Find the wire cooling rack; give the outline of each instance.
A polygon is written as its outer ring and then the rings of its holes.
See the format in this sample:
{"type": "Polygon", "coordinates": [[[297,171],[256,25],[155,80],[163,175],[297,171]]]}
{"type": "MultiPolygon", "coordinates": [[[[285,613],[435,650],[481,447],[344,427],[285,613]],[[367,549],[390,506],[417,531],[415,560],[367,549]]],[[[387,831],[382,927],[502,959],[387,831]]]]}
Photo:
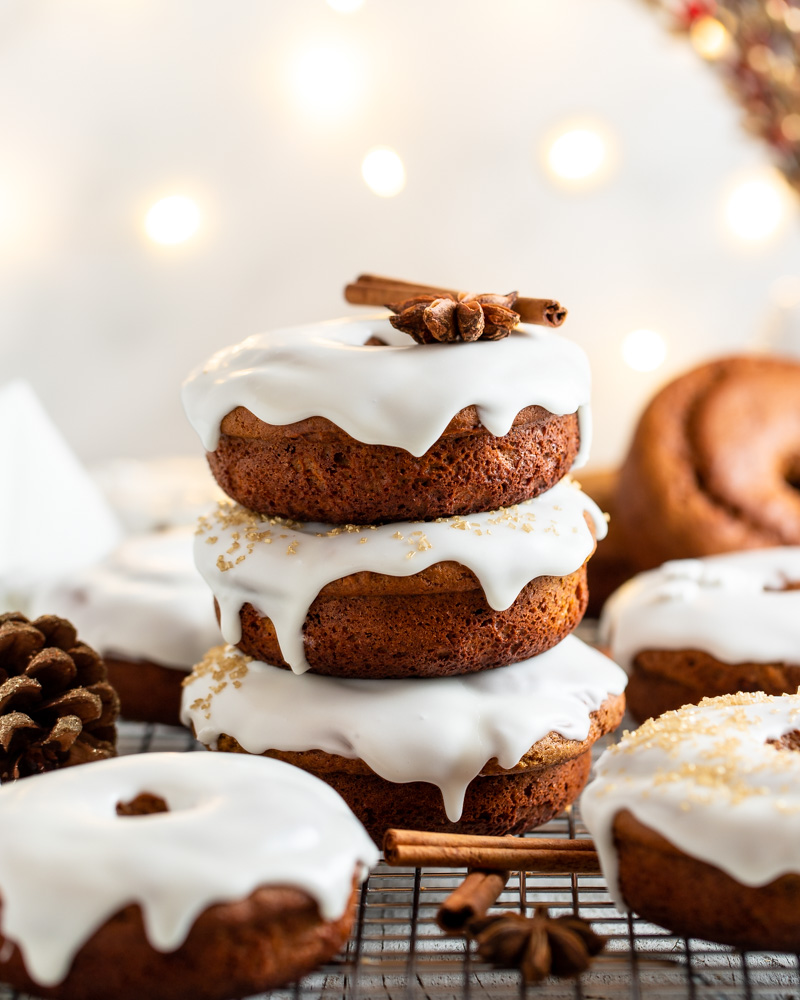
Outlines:
{"type": "MultiPolygon", "coordinates": [[[[519,910],[542,904],[549,906],[552,914],[575,913],[591,922],[595,930],[609,939],[606,949],[580,979],[551,979],[527,988],[516,971],[495,970],[480,960],[461,937],[445,937],[434,923],[439,903],[462,881],[465,871],[430,869],[396,869],[380,864],[362,887],[354,929],[345,951],[330,963],[292,987],[265,995],[273,1000],[473,1000],[646,1000],[749,1000],[757,998],[800,1000],[800,955],[743,952],[699,940],[677,937],[654,925],[617,911],[601,876],[514,874],[496,905],[497,909],[519,910]]],[[[124,723],[120,724],[120,753],[166,750],[187,751],[200,748],[188,732],[170,727],[124,723]]],[[[575,806],[569,813],[554,820],[529,836],[576,837],[587,835],[575,806]]],[[[0,1000],[18,1000],[19,995],[0,986],[0,1000]]]]}

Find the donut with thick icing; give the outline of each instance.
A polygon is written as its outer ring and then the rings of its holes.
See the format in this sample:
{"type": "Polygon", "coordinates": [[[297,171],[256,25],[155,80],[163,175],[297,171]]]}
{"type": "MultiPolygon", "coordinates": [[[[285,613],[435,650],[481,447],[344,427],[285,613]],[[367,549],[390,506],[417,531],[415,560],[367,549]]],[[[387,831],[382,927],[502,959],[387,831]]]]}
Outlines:
{"type": "Polygon", "coordinates": [[[656,395],[641,417],[621,471],[615,506],[618,525],[625,537],[626,554],[639,569],[649,569],[671,559],[702,556],[747,549],[800,544],[800,364],[788,359],[755,356],[724,358],[702,366],[674,380],[656,395]]]}
{"type": "Polygon", "coordinates": [[[207,449],[211,469],[224,492],[250,510],[307,521],[360,524],[461,515],[508,506],[533,497],[553,486],[589,452],[589,366],[582,349],[561,336],[538,327],[520,326],[504,341],[419,345],[392,328],[387,319],[348,320],[259,334],[219,353],[190,375],[183,387],[184,409],[207,449]]]}
{"type": "Polygon", "coordinates": [[[359,677],[445,676],[492,668],[532,656],[555,645],[577,626],[586,607],[585,564],[605,530],[605,520],[596,505],[568,480],[539,497],[508,509],[417,523],[400,522],[367,527],[296,523],[260,515],[226,503],[200,522],[195,547],[197,566],[216,598],[224,638],[255,658],[301,671],[359,677]]]}
{"type": "Polygon", "coordinates": [[[607,750],[596,764],[596,777],[585,789],[581,803],[582,815],[594,839],[611,894],[619,908],[629,909],[677,934],[752,949],[800,952],[800,728],[800,694],[771,696],[761,693],[741,693],[710,699],[651,720],[607,750]]]}
{"type": "Polygon", "coordinates": [[[159,1000],[221,1000],[252,995],[296,979],[336,953],[349,936],[356,888],[378,856],[363,828],[334,791],[310,775],[278,761],[223,755],[158,753],[134,756],[49,774],[0,788],[0,980],[19,990],[62,1000],[140,1000],[141,996],[159,1000]]]}
{"type": "Polygon", "coordinates": [[[85,640],[102,653],[108,668],[109,680],[120,696],[122,715],[128,719],[178,725],[182,678],[209,646],[219,641],[219,632],[207,599],[207,591],[193,564],[194,527],[180,526],[130,537],[103,561],[78,572],[69,579],[43,587],[32,599],[35,609],[50,609],[74,622],[85,640]]]}
{"type": "Polygon", "coordinates": [[[625,673],[603,655],[571,635],[549,651],[510,666],[463,676],[423,679],[369,680],[294,674],[247,657],[231,647],[214,648],[185,682],[182,719],[210,749],[275,756],[313,772],[340,792],[378,844],[389,826],[493,834],[522,832],[550,819],[576,798],[588,777],[591,744],[618,725],[624,710],[625,673]]]}
{"type": "Polygon", "coordinates": [[[629,710],[638,721],[709,697],[741,691],[764,691],[770,694],[792,693],[800,689],[800,546],[758,550],[671,562],[630,579],[607,603],[600,621],[601,641],[631,677],[627,691],[629,710]]]}

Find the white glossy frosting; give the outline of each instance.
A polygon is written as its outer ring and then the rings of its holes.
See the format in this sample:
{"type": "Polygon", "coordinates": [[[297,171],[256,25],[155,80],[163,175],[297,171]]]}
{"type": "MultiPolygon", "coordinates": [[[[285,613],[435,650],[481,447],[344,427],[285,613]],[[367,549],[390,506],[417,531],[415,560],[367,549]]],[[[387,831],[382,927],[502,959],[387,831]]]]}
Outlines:
{"type": "Polygon", "coordinates": [[[325,920],[341,917],[351,893],[354,871],[364,873],[379,857],[365,831],[336,792],[308,773],[274,760],[231,755],[156,753],[119,758],[49,773],[0,787],[0,889],[3,935],[20,946],[28,973],[42,986],[54,986],[65,977],[75,954],[100,925],[128,904],[140,903],[148,941],[157,951],[170,952],[181,946],[199,914],[211,905],[245,898],[262,885],[294,885],[316,899],[325,920]],[[146,791],[166,799],[170,812],[134,817],[117,817],[115,807],[146,791]]]}
{"type": "Polygon", "coordinates": [[[589,733],[591,714],[612,694],[623,692],[627,680],[623,671],[600,653],[571,635],[551,650],[517,664],[468,675],[430,679],[361,680],[305,674],[299,678],[290,672],[247,657],[229,646],[215,649],[187,680],[183,695],[182,722],[193,725],[199,741],[214,747],[221,733],[234,737],[248,753],[260,754],[267,750],[302,751],[317,749],[351,759],[361,758],[378,775],[393,782],[425,781],[440,787],[448,819],[459,820],[467,786],[493,757],[506,769],[514,767],[531,746],[553,731],[570,740],[584,741],[589,733]]]}
{"type": "Polygon", "coordinates": [[[555,414],[580,413],[580,449],[575,468],[587,459],[591,433],[589,414],[590,374],[586,355],[576,343],[540,327],[521,325],[506,339],[494,342],[418,345],[408,336],[392,328],[387,317],[310,324],[256,335],[221,351],[190,375],[183,386],[183,402],[189,419],[209,452],[217,447],[222,417],[241,405],[267,423],[283,425],[314,416],[325,417],[362,443],[400,447],[419,457],[431,447],[457,412],[475,404],[482,423],[495,437],[507,434],[517,414],[528,405],[540,405],[555,414]],[[364,346],[371,335],[381,338],[388,346],[364,346]]]}
{"type": "Polygon", "coordinates": [[[232,645],[241,639],[240,609],[248,602],[273,622],[284,658],[297,674],[309,669],[304,653],[302,627],[311,604],[325,584],[364,570],[398,577],[414,575],[436,563],[451,560],[470,568],[478,578],[491,607],[499,611],[510,607],[526,584],[543,575],[565,576],[577,570],[593,550],[594,541],[583,512],[592,517],[598,539],[604,537],[607,523],[599,509],[572,481],[564,480],[537,498],[504,510],[425,522],[400,522],[375,526],[337,526],[291,522],[259,515],[229,502],[220,504],[215,513],[201,520],[195,545],[196,565],[220,604],[222,635],[232,645]]]}
{"type": "Polygon", "coordinates": [[[206,588],[194,565],[192,555],[194,527],[186,526],[129,538],[103,562],[73,574],[68,580],[40,589],[33,599],[33,614],[59,614],[73,622],[81,639],[104,655],[119,655],[129,659],[149,660],[163,666],[187,670],[202,656],[209,646],[219,642],[219,630],[206,588]]]}
{"type": "Polygon", "coordinates": [[[751,662],[800,664],[800,590],[782,590],[788,582],[800,582],[800,547],[782,547],[668,562],[657,569],[640,574],[623,585],[606,604],[601,619],[601,641],[611,647],[613,658],[628,670],[636,654],[646,649],[698,649],[728,663],[751,662]]]}
{"type": "Polygon", "coordinates": [[[595,780],[585,789],[581,801],[581,814],[595,841],[609,889],[618,906],[625,906],[619,890],[617,857],[612,832],[615,815],[628,809],[639,821],[658,832],[683,852],[717,867],[747,886],[761,886],[788,872],[800,873],[800,752],[776,749],[766,743],[800,728],[800,695],[767,696],[759,692],[704,699],[699,706],[688,706],[649,721],[606,751],[597,762],[595,780]]]}

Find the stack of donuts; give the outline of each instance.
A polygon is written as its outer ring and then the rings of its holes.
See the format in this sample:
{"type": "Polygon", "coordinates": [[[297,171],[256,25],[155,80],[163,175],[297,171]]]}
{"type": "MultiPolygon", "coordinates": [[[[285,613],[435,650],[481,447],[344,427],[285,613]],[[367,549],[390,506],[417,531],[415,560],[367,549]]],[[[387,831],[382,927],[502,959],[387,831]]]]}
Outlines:
{"type": "Polygon", "coordinates": [[[207,451],[211,470],[230,499],[200,521],[195,546],[196,564],[212,590],[226,645],[212,649],[185,682],[182,719],[210,749],[276,757],[312,772],[339,791],[376,841],[390,825],[478,833],[520,832],[542,823],[575,799],[587,779],[591,744],[621,721],[625,676],[614,664],[570,635],[587,608],[586,563],[606,529],[603,515],[567,476],[589,453],[589,366],[581,349],[559,334],[530,325],[518,325],[505,340],[416,343],[384,318],[350,319],[258,335],[219,352],[184,384],[184,406],[207,451]]]}

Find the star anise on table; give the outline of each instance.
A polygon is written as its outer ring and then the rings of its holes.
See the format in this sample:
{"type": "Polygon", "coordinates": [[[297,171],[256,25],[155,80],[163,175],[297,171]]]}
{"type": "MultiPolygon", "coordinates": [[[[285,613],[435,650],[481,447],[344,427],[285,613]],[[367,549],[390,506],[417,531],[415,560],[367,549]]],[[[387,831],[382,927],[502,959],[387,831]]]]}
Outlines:
{"type": "Polygon", "coordinates": [[[511,331],[520,321],[520,315],[512,310],[518,293],[512,292],[505,295],[490,294],[436,295],[420,295],[386,306],[395,314],[389,318],[395,328],[412,336],[415,341],[422,344],[441,342],[488,340],[499,340],[509,335],[511,331]]]}
{"type": "Polygon", "coordinates": [[[42,616],[31,622],[20,613],[0,614],[0,783],[58,768],[105,758],[115,755],[116,733],[115,722],[119,712],[119,701],[115,691],[108,683],[105,664],[96,652],[78,640],[75,628],[67,621],[52,615],[42,616]]]}
{"type": "Polygon", "coordinates": [[[592,958],[604,948],[606,939],[596,934],[587,922],[569,914],[550,919],[547,907],[537,907],[532,918],[516,912],[488,916],[474,921],[468,927],[469,934],[475,940],[479,956],[499,968],[519,968],[526,983],[537,983],[550,975],[565,977],[578,975],[588,968],[592,958]]]}

